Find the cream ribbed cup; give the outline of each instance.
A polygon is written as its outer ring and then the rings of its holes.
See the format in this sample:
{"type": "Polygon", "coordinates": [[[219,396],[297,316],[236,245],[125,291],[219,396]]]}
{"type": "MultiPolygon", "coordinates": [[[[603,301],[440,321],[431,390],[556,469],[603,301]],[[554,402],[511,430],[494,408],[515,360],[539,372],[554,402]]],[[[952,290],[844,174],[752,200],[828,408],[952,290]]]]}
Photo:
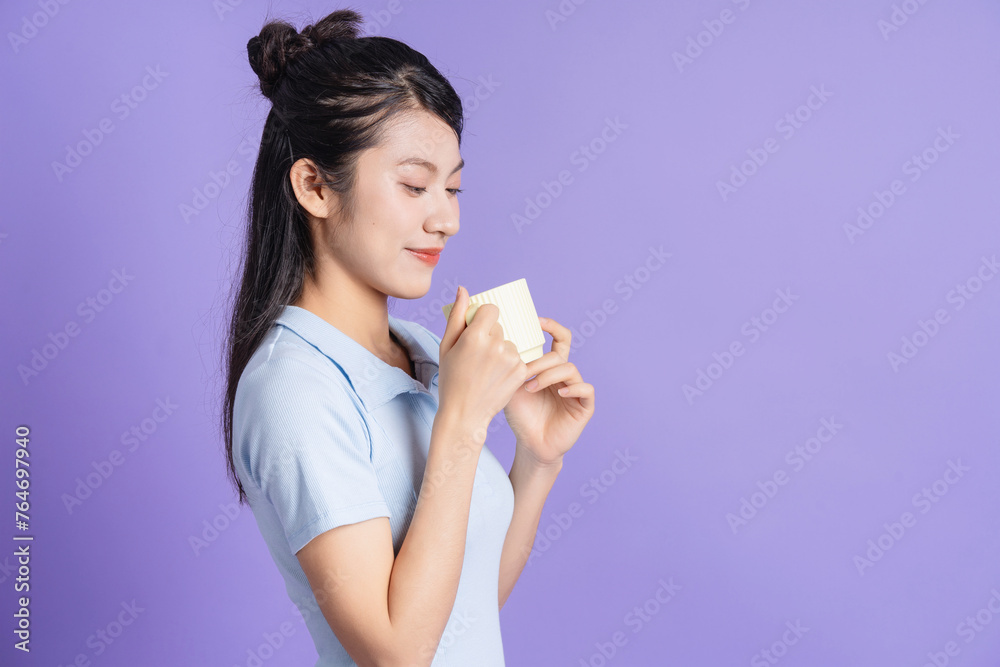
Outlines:
{"type": "MultiPolygon", "coordinates": [[[[541,357],[545,341],[544,334],[539,324],[537,314],[525,280],[523,278],[471,296],[466,315],[466,325],[470,324],[479,305],[491,303],[497,306],[500,310],[498,321],[503,330],[505,339],[513,342],[516,346],[523,362],[527,363],[541,357]]],[[[455,302],[441,307],[447,320],[455,302]]]]}

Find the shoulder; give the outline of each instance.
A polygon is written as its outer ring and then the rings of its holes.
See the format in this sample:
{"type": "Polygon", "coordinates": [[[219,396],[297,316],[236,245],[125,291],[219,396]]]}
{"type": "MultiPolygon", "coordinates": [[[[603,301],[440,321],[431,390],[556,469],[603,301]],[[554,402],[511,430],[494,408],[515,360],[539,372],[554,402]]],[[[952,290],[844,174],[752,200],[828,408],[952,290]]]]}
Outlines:
{"type": "Polygon", "coordinates": [[[238,413],[244,420],[270,420],[280,423],[289,423],[306,416],[310,424],[338,413],[353,413],[358,419],[362,418],[361,404],[342,369],[334,362],[287,328],[275,325],[251,357],[238,381],[234,405],[234,423],[238,413]]]}
{"type": "Polygon", "coordinates": [[[337,456],[366,461],[371,456],[372,438],[366,411],[353,389],[336,364],[284,327],[276,327],[253,354],[238,383],[233,410],[233,452],[241,478],[252,481],[259,488],[265,488],[269,480],[286,478],[287,470],[320,466],[321,460],[337,456]]]}

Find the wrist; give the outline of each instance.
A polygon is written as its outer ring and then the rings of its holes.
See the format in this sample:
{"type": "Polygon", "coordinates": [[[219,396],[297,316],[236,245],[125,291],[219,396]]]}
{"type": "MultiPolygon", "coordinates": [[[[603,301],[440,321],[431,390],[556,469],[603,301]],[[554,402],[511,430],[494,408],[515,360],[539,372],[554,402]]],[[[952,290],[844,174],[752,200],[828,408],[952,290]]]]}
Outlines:
{"type": "Polygon", "coordinates": [[[464,417],[446,409],[438,409],[432,428],[432,433],[436,431],[446,433],[449,441],[453,441],[462,445],[480,447],[484,446],[487,435],[489,421],[475,420],[464,417]]]}
{"type": "Polygon", "coordinates": [[[538,473],[548,473],[556,476],[561,470],[563,465],[563,456],[561,455],[554,459],[548,460],[540,458],[526,448],[517,445],[515,453],[514,464],[528,471],[538,473]]]}

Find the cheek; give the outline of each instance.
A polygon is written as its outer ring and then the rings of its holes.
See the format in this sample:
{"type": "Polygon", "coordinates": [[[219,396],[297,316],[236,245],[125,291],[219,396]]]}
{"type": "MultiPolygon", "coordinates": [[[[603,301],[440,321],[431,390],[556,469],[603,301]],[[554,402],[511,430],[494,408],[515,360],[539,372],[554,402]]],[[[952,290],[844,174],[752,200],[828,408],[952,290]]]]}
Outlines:
{"type": "Polygon", "coordinates": [[[412,215],[418,206],[417,198],[408,193],[403,186],[379,188],[369,200],[370,219],[379,221],[380,229],[388,230],[401,225],[401,221],[412,215]]]}

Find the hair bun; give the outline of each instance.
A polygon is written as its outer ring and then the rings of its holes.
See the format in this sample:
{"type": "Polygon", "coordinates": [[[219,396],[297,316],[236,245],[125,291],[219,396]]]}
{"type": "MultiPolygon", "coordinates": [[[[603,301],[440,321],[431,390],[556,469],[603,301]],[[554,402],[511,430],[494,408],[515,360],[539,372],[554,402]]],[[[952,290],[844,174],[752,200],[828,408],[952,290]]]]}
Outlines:
{"type": "Polygon", "coordinates": [[[358,39],[359,27],[364,18],[354,10],[336,10],[313,25],[308,25],[299,32],[291,24],[280,20],[270,21],[262,29],[259,35],[253,37],[248,41],[247,48],[250,65],[259,78],[261,91],[270,100],[290,62],[303,53],[330,41],[358,39]]]}
{"type": "Polygon", "coordinates": [[[306,26],[301,32],[315,45],[319,45],[327,41],[338,40],[350,40],[359,38],[359,28],[363,21],[363,17],[355,11],[347,9],[332,12],[314,25],[306,26]]]}

